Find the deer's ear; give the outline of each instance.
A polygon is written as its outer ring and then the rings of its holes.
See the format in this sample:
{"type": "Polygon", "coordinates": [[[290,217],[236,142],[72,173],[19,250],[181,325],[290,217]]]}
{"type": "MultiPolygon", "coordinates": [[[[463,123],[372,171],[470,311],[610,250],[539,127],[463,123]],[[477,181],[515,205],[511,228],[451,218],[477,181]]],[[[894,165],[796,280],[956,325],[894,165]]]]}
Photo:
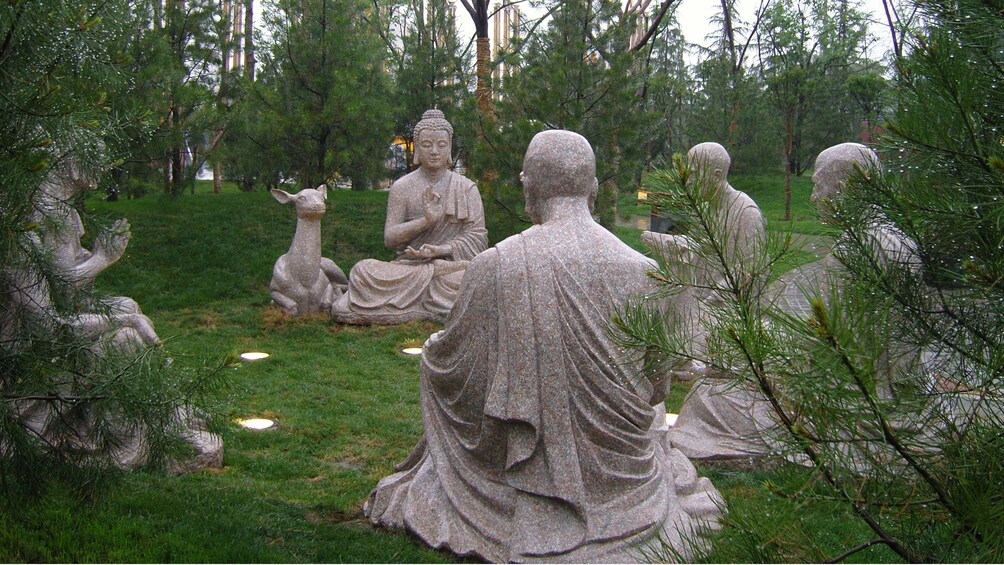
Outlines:
{"type": "Polygon", "coordinates": [[[322,198],[326,199],[327,185],[325,184],[321,184],[315,189],[321,194],[322,198]]]}
{"type": "Polygon", "coordinates": [[[288,193],[282,190],[278,189],[271,189],[270,191],[276,200],[283,204],[286,204],[293,201],[294,197],[288,193]]]}

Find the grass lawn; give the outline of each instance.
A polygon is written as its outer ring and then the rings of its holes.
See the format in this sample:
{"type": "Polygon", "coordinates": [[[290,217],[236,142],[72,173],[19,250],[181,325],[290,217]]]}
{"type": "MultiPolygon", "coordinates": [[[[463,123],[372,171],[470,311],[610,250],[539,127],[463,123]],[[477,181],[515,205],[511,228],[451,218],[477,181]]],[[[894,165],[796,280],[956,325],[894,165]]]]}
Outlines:
{"type": "MultiPolygon", "coordinates": [[[[124,259],[98,278],[98,292],[134,297],[153,321],[177,367],[209,366],[227,354],[256,350],[271,353],[270,358],[226,370],[233,385],[218,407],[225,416],[225,468],[177,478],[137,471],[98,496],[83,502],[56,488],[30,504],[0,512],[0,562],[457,562],[451,555],[427,549],[406,534],[372,528],[360,513],[367,494],[409,451],[422,434],[418,389],[419,359],[401,354],[400,348],[420,343],[440,326],[429,322],[389,327],[343,327],[322,316],[288,320],[269,304],[268,288],[273,262],[288,249],[296,223],[293,208],[278,204],[267,192],[200,193],[171,199],[158,195],[110,203],[91,200],[89,210],[108,219],[128,217],[133,235],[124,259]],[[241,429],[232,420],[255,415],[276,419],[278,428],[260,433],[241,429]]],[[[346,271],[364,257],[392,258],[381,242],[386,192],[329,192],[329,211],[323,221],[323,250],[346,271]]],[[[756,516],[779,501],[764,481],[781,479],[769,473],[739,473],[707,469],[738,516],[756,516]]],[[[825,529],[824,551],[835,556],[849,539],[858,544],[868,539],[855,522],[830,508],[807,509],[806,523],[825,529]]],[[[854,556],[861,561],[889,560],[888,551],[878,548],[854,556]]],[[[620,227],[617,234],[637,247],[640,231],[620,227]]],[[[686,388],[676,386],[669,407],[680,405],[686,388]]],[[[781,559],[804,560],[813,555],[780,552],[781,559]]]]}

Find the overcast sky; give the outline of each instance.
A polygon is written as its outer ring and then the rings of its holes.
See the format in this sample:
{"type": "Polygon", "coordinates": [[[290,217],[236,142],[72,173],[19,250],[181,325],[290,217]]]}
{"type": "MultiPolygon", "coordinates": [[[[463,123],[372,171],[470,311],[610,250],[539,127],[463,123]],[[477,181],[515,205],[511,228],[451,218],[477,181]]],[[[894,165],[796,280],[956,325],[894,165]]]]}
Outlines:
{"type": "MultiPolygon", "coordinates": [[[[676,8],[676,16],[686,39],[690,44],[707,45],[706,37],[711,31],[710,19],[720,13],[720,2],[713,0],[680,0],[676,8]]],[[[861,0],[861,8],[870,18],[869,31],[878,41],[869,54],[872,58],[880,59],[890,43],[886,29],[881,0],[861,0]]],[[[740,19],[745,22],[751,22],[761,0],[736,0],[740,19]]],[[[455,0],[457,7],[458,21],[462,31],[466,36],[472,36],[474,32],[472,23],[459,0],[455,0]]],[[[520,8],[525,10],[527,4],[523,3],[520,8]]],[[[658,0],[654,0],[652,4],[658,4],[658,0]]]]}

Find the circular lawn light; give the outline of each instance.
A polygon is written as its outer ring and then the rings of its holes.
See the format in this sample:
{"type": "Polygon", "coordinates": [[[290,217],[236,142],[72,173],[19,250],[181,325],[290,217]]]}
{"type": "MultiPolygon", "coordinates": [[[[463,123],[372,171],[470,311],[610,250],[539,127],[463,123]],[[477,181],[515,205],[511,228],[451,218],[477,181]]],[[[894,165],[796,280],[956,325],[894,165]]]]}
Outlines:
{"type": "Polygon", "coordinates": [[[248,419],[239,419],[235,421],[242,427],[246,429],[258,431],[265,430],[272,428],[277,424],[273,420],[264,418],[250,418],[248,419]]]}
{"type": "Polygon", "coordinates": [[[269,353],[254,351],[256,352],[247,352],[240,354],[241,360],[248,362],[260,360],[269,357],[269,353]]]}
{"type": "Polygon", "coordinates": [[[423,351],[423,347],[406,347],[401,350],[403,354],[412,355],[421,355],[423,351]]]}
{"type": "Polygon", "coordinates": [[[667,425],[671,427],[675,425],[677,421],[678,417],[678,414],[668,413],[666,415],[666,419],[667,425]]]}

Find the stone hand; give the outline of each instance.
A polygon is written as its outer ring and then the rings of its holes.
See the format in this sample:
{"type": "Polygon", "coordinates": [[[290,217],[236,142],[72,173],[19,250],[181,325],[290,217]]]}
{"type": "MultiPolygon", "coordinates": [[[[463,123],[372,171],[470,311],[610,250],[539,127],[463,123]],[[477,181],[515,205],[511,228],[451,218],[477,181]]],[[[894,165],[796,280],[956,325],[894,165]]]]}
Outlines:
{"type": "Polygon", "coordinates": [[[162,342],[157,335],[149,318],[142,314],[131,314],[123,316],[122,321],[128,326],[132,327],[142,338],[146,345],[156,347],[162,346],[162,342]]]}
{"type": "Polygon", "coordinates": [[[423,198],[423,210],[425,219],[429,227],[439,224],[443,219],[445,215],[444,207],[441,199],[441,195],[435,193],[431,187],[425,191],[423,198]]]}
{"type": "Polygon", "coordinates": [[[104,232],[96,238],[94,246],[94,253],[103,257],[110,263],[114,263],[120,259],[124,252],[131,236],[130,227],[128,221],[124,219],[120,219],[114,223],[110,230],[104,232]]]}
{"type": "Polygon", "coordinates": [[[442,245],[424,244],[417,250],[410,246],[406,248],[404,254],[411,259],[433,259],[439,257],[448,257],[453,254],[451,245],[442,245]]]}

